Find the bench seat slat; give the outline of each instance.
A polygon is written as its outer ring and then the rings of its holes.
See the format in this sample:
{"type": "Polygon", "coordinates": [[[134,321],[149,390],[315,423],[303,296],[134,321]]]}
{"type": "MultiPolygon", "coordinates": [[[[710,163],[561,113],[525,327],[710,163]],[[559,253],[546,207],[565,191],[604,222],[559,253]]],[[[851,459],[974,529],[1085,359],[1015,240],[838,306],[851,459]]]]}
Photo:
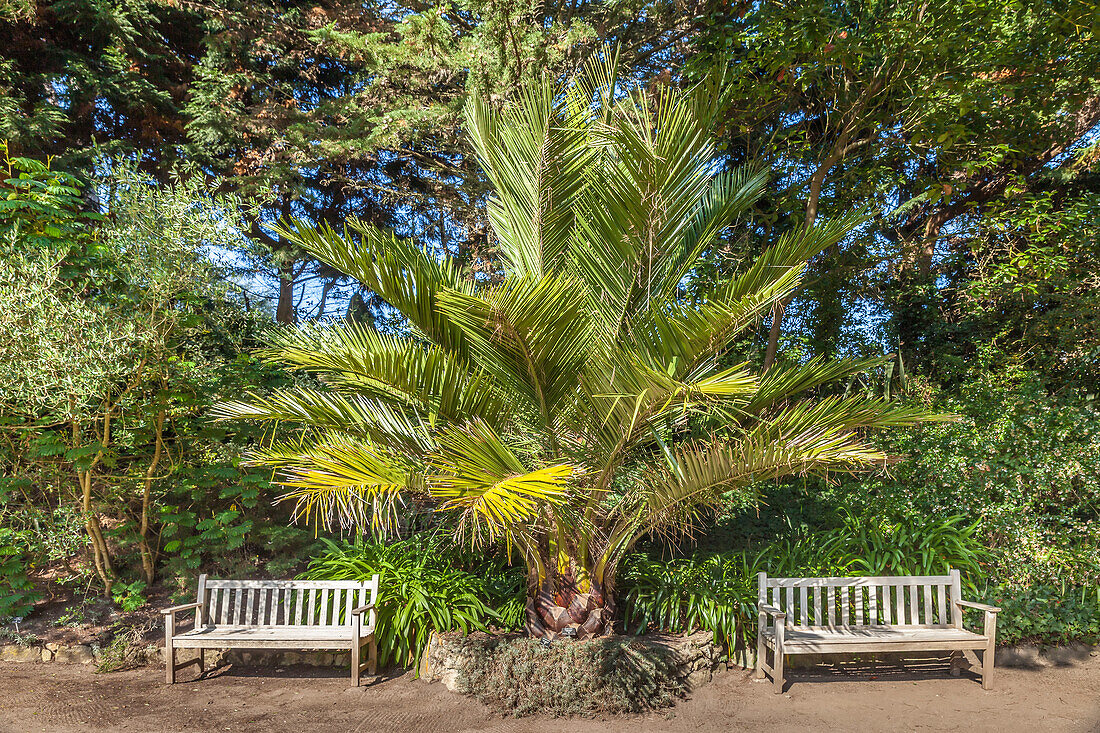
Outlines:
{"type": "MultiPolygon", "coordinates": [[[[785,651],[795,652],[896,651],[904,651],[921,649],[940,650],[984,649],[988,641],[985,636],[951,627],[921,628],[889,626],[865,626],[859,627],[830,628],[826,627],[788,627],[783,644],[785,651]]],[[[774,632],[768,629],[764,634],[765,641],[770,647],[774,647],[774,632]]]]}

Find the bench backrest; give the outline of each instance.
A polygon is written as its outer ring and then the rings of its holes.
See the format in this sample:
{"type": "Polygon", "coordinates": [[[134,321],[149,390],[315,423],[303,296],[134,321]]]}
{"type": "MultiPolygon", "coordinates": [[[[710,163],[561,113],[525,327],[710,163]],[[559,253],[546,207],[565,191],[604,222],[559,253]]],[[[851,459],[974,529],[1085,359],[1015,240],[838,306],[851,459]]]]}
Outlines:
{"type": "Polygon", "coordinates": [[[201,604],[198,610],[197,625],[289,626],[351,626],[355,621],[351,610],[377,601],[379,577],[376,573],[370,581],[249,580],[208,579],[206,575],[199,575],[197,602],[201,604]]]}
{"type": "MultiPolygon", "coordinates": [[[[959,571],[952,568],[946,576],[904,576],[797,578],[774,578],[760,572],[758,603],[774,606],[786,613],[786,625],[836,628],[880,625],[936,628],[949,627],[962,628],[962,611],[954,602],[961,599],[961,580],[959,571]]],[[[762,628],[773,623],[771,618],[762,612],[758,618],[762,628]]]]}

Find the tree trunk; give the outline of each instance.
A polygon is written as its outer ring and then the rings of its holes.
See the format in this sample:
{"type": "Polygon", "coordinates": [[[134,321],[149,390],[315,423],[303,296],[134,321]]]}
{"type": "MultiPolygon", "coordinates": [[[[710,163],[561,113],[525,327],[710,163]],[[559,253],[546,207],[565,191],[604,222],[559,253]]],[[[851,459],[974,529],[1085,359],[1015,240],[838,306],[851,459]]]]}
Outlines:
{"type": "Polygon", "coordinates": [[[85,522],[85,527],[91,545],[93,562],[98,576],[104,585],[105,595],[109,597],[113,586],[113,570],[107,546],[98,517],[92,510],[91,498],[92,470],[86,470],[78,473],[78,479],[81,486],[82,501],[81,506],[82,512],[85,522]]]}
{"type": "Polygon", "coordinates": [[[155,444],[154,453],[145,475],[140,526],[140,539],[139,544],[142,562],[143,573],[146,583],[150,585],[155,581],[155,557],[149,541],[149,511],[151,503],[151,489],[154,475],[159,463],[163,448],[163,429],[165,417],[165,411],[162,407],[158,414],[155,426],[155,444]]]}
{"type": "Polygon", "coordinates": [[[605,585],[597,579],[591,562],[583,563],[574,558],[559,553],[551,545],[540,548],[538,562],[530,573],[528,601],[526,607],[526,631],[532,637],[554,639],[562,637],[591,638],[611,633],[614,611],[614,600],[605,585]]]}
{"type": "MultiPolygon", "coordinates": [[[[805,221],[803,227],[803,232],[808,232],[813,226],[816,220],[821,191],[826,175],[833,165],[842,157],[834,151],[815,171],[810,180],[810,188],[807,200],[805,221]]],[[[763,366],[765,372],[773,365],[777,356],[778,342],[781,335],[783,318],[786,309],[794,298],[793,292],[782,301],[775,303],[772,309],[772,318],[763,366]]],[[[842,136],[842,142],[847,141],[842,136]]]]}
{"type": "Polygon", "coordinates": [[[279,265],[279,295],[276,313],[276,322],[283,324],[292,324],[296,321],[294,302],[294,267],[295,263],[292,258],[279,265]]]}
{"type": "Polygon", "coordinates": [[[317,319],[319,320],[323,319],[329,294],[336,283],[336,278],[331,278],[333,279],[326,280],[323,286],[318,309],[317,319]]]}
{"type": "MultiPolygon", "coordinates": [[[[93,470],[100,460],[109,441],[110,421],[110,407],[109,403],[105,412],[104,431],[99,450],[87,469],[76,472],[80,489],[81,501],[80,507],[90,545],[93,562],[97,574],[104,586],[106,596],[110,596],[114,581],[113,570],[108,549],[98,517],[93,511],[92,502],[92,482],[93,470]]],[[[79,444],[80,430],[79,423],[74,420],[72,424],[72,438],[74,447],[79,444]]]]}

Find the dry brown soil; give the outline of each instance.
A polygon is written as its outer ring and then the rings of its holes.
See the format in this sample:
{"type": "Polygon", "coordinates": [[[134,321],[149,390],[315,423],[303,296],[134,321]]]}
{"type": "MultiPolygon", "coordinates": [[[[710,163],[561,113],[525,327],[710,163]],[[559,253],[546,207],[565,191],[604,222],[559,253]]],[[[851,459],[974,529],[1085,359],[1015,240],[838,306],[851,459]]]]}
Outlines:
{"type": "Polygon", "coordinates": [[[1100,656],[1087,657],[1062,667],[999,670],[995,689],[985,692],[972,677],[951,678],[945,666],[906,667],[872,666],[819,667],[796,672],[785,694],[773,695],[770,684],[755,683],[740,671],[728,671],[671,710],[644,716],[565,720],[501,717],[479,703],[448,691],[440,684],[415,680],[409,675],[381,680],[360,689],[350,688],[348,678],[334,670],[292,667],[279,669],[220,668],[193,682],[193,672],[181,671],[183,683],[164,685],[162,669],[151,667],[109,674],[94,674],[89,668],[54,664],[0,664],[0,732],[69,731],[291,731],[295,733],[445,731],[546,731],[556,733],[671,731],[858,731],[862,733],[922,731],[981,731],[1043,733],[1049,731],[1100,732],[1100,656]]]}

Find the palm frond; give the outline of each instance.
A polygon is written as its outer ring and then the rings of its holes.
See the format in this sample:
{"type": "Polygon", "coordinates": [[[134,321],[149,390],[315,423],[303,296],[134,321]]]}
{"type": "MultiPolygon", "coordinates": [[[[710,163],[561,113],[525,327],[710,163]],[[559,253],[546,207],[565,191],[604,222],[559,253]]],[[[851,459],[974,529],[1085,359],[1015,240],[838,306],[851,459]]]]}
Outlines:
{"type": "Polygon", "coordinates": [[[829,360],[822,357],[813,357],[802,364],[794,366],[775,365],[761,376],[759,390],[746,407],[746,411],[758,412],[823,384],[834,383],[854,374],[859,374],[884,363],[890,357],[881,357],[866,359],[839,359],[829,360]]]}
{"type": "Polygon", "coordinates": [[[324,223],[315,226],[298,219],[290,219],[285,226],[275,227],[279,234],[339,270],[355,278],[403,315],[417,331],[434,344],[462,358],[466,355],[461,331],[448,322],[437,307],[439,294],[446,291],[473,292],[474,285],[449,258],[437,258],[413,242],[383,231],[353,218],[341,233],[324,223]]]}
{"type": "Polygon", "coordinates": [[[430,460],[435,471],[429,480],[430,495],[442,502],[440,509],[456,509],[462,513],[461,522],[478,534],[486,533],[492,538],[508,532],[516,525],[532,521],[545,510],[564,500],[570,489],[570,480],[576,469],[568,464],[546,465],[531,471],[487,424],[475,421],[465,426],[448,430],[439,437],[440,450],[430,460]]]}
{"type": "Polygon", "coordinates": [[[294,387],[275,391],[266,395],[247,394],[243,400],[227,401],[218,404],[211,410],[211,416],[216,420],[249,419],[299,423],[322,431],[338,431],[362,440],[368,440],[399,450],[422,453],[431,449],[434,445],[426,422],[416,415],[380,400],[354,395],[344,395],[336,392],[294,387]]]}
{"type": "Polygon", "coordinates": [[[286,364],[310,372],[327,384],[345,392],[390,402],[402,409],[412,410],[429,424],[479,417],[493,424],[499,423],[508,413],[508,400],[491,382],[487,374],[469,366],[449,352],[419,340],[381,333],[369,325],[346,321],[335,325],[310,325],[277,331],[269,340],[270,345],[258,353],[267,361],[286,364]]]}
{"type": "Polygon", "coordinates": [[[555,417],[571,397],[592,348],[592,324],[584,308],[587,297],[583,286],[566,278],[547,276],[539,279],[520,277],[509,278],[504,284],[486,289],[474,295],[452,292],[441,295],[440,307],[447,318],[461,327],[477,363],[496,380],[523,397],[542,418],[544,425],[551,426],[555,417]]]}
{"type": "Polygon", "coordinates": [[[329,527],[335,520],[363,528],[370,526],[386,530],[392,527],[402,495],[424,494],[425,490],[422,473],[418,466],[400,455],[377,445],[334,431],[329,431],[316,438],[281,444],[255,450],[247,456],[249,464],[274,468],[280,484],[289,490],[277,500],[295,502],[294,518],[317,519],[329,527]]]}
{"type": "Polygon", "coordinates": [[[515,101],[498,110],[477,96],[472,96],[466,108],[467,129],[482,166],[494,187],[494,195],[489,198],[488,214],[502,250],[514,273],[537,278],[560,269],[574,223],[573,201],[586,185],[585,172],[597,151],[586,143],[588,108],[572,93],[558,94],[550,80],[523,88],[515,101]]]}

